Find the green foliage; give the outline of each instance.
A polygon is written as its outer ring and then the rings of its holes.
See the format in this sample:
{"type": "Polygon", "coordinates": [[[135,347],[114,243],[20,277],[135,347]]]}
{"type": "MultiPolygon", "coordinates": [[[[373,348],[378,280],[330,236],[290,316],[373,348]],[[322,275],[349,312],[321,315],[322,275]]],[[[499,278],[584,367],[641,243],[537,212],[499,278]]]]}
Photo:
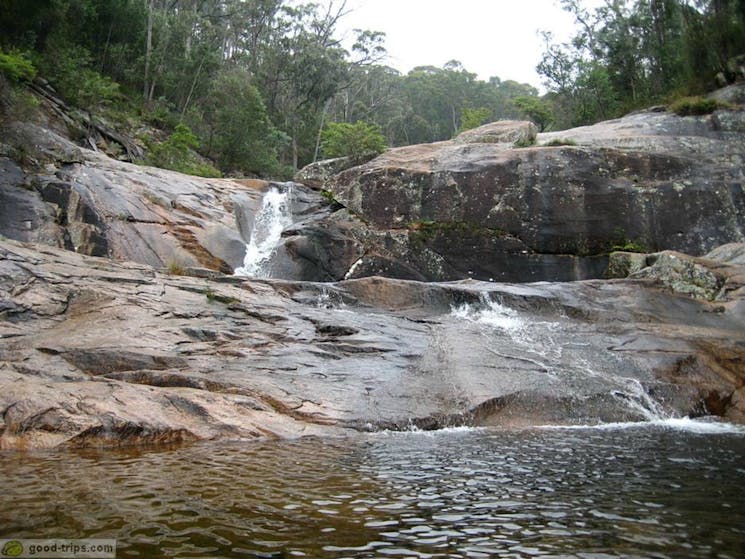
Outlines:
{"type": "Polygon", "coordinates": [[[279,167],[278,148],[287,142],[287,137],[272,125],[262,98],[257,88],[252,85],[250,75],[245,71],[234,69],[222,73],[216,80],[209,100],[206,105],[208,110],[204,119],[210,130],[211,142],[210,151],[218,161],[221,168],[226,171],[237,171],[262,175],[276,173],[279,167]]]}
{"type": "Polygon", "coordinates": [[[710,114],[716,110],[727,106],[713,99],[709,99],[704,97],[697,96],[695,97],[687,97],[679,99],[669,106],[669,110],[680,116],[701,115],[710,114]]]}
{"type": "Polygon", "coordinates": [[[322,150],[325,157],[330,158],[350,156],[359,157],[370,154],[380,154],[388,148],[379,126],[360,121],[353,124],[330,122],[322,132],[322,150]]]}
{"type": "Polygon", "coordinates": [[[577,142],[570,138],[556,138],[542,145],[548,147],[572,146],[577,146],[577,142]]]}
{"type": "MultiPolygon", "coordinates": [[[[569,43],[557,44],[546,34],[546,48],[538,69],[549,89],[559,127],[587,124],[603,119],[614,118],[630,110],[661,102],[673,94],[682,95],[699,93],[713,88],[718,80],[735,78],[727,61],[745,51],[745,6],[741,0],[658,0],[608,1],[589,11],[580,0],[561,0],[562,6],[575,17],[578,31],[569,43]]],[[[689,109],[696,111],[709,110],[702,106],[689,109]]]]}
{"type": "Polygon", "coordinates": [[[185,275],[186,270],[182,264],[176,261],[170,261],[167,268],[168,275],[181,276],[185,275]]]}
{"type": "Polygon", "coordinates": [[[514,149],[515,148],[526,148],[531,147],[536,145],[536,139],[534,138],[524,138],[520,140],[519,140],[513,144],[514,149]]]}
{"type": "Polygon", "coordinates": [[[553,121],[553,116],[551,108],[549,104],[537,97],[520,96],[512,100],[515,107],[523,113],[538,126],[540,132],[543,132],[553,121]]]}
{"type": "Polygon", "coordinates": [[[84,69],[79,76],[79,85],[73,94],[72,101],[83,108],[87,108],[93,105],[109,105],[115,102],[120,98],[119,85],[110,78],[90,69],[84,69]]]}
{"type": "Polygon", "coordinates": [[[174,131],[165,142],[156,143],[151,141],[147,142],[150,153],[146,161],[147,164],[192,175],[206,177],[222,177],[221,172],[209,164],[201,160],[193,150],[199,146],[198,140],[189,127],[184,124],[179,124],[174,131]]]}
{"type": "Polygon", "coordinates": [[[622,252],[630,252],[646,254],[652,252],[644,242],[638,240],[634,241],[627,239],[626,234],[621,228],[615,228],[615,235],[616,239],[609,252],[621,251],[622,252]]]}
{"type": "Polygon", "coordinates": [[[109,105],[120,100],[119,84],[113,81],[110,77],[102,75],[91,67],[93,63],[93,58],[89,51],[83,47],[72,43],[59,34],[50,38],[48,42],[48,49],[41,60],[41,68],[45,75],[65,100],[70,103],[81,108],[88,109],[95,106],[109,105]]]}
{"type": "Polygon", "coordinates": [[[190,149],[195,149],[199,146],[199,142],[196,136],[192,132],[190,128],[186,125],[181,123],[177,125],[174,131],[170,136],[167,142],[168,146],[173,149],[182,153],[186,153],[190,149]]]}
{"type": "Polygon", "coordinates": [[[461,125],[460,130],[461,132],[479,127],[487,123],[491,119],[492,113],[491,109],[484,107],[478,108],[463,108],[461,115],[461,125]]]}
{"type": "Polygon", "coordinates": [[[36,74],[36,69],[27,55],[18,51],[14,50],[7,52],[0,50],[0,72],[9,79],[16,82],[28,82],[32,81],[36,74]]]}
{"type": "MultiPolygon", "coordinates": [[[[337,35],[344,2],[332,2],[330,6],[281,0],[222,0],[218,2],[172,0],[2,0],[0,22],[0,72],[8,82],[30,81],[36,68],[70,104],[105,115],[110,122],[132,121],[131,115],[141,113],[154,125],[174,132],[179,122],[187,123],[199,141],[201,152],[215,161],[223,171],[266,176],[288,175],[323,152],[326,157],[382,150],[386,147],[444,140],[488,120],[530,118],[541,130],[586,124],[671,98],[672,91],[684,96],[702,92],[720,78],[734,78],[728,59],[745,51],[745,13],[742,0],[606,0],[590,11],[581,0],[559,0],[578,22],[575,36],[565,44],[555,44],[549,35],[539,69],[550,92],[542,98],[533,86],[495,77],[484,82],[454,59],[441,67],[421,66],[404,75],[379,63],[385,55],[382,33],[360,30],[350,53],[341,48],[337,35]],[[361,127],[341,130],[328,122],[361,127]]],[[[191,172],[215,174],[189,147],[183,151],[178,134],[161,145],[152,144],[151,157],[159,164],[191,172]]]]}

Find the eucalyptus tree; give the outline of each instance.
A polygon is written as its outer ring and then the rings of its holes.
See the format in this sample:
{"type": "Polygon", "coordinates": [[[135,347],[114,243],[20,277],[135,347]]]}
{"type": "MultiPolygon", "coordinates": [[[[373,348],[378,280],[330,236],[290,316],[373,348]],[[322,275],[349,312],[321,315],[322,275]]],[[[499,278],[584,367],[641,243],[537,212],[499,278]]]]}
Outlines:
{"type": "Polygon", "coordinates": [[[663,101],[673,96],[700,92],[714,87],[717,74],[726,76],[730,58],[745,51],[745,0],[607,0],[595,10],[586,10],[581,0],[562,0],[563,7],[575,16],[577,31],[571,40],[562,44],[555,43],[550,35],[546,35],[546,48],[537,69],[544,79],[563,125],[583,124],[618,115],[628,110],[663,101]]]}

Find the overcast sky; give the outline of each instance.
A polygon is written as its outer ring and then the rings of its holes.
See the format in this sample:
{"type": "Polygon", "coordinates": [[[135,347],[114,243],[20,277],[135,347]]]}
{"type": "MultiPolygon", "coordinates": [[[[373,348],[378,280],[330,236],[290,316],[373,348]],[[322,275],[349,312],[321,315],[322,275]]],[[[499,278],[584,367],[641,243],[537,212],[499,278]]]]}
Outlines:
{"type": "MultiPolygon", "coordinates": [[[[540,87],[541,81],[535,70],[543,51],[543,43],[538,30],[549,30],[564,41],[572,35],[573,17],[559,8],[558,0],[347,0],[347,7],[351,12],[340,21],[340,30],[352,38],[354,28],[382,31],[387,35],[386,42],[389,58],[385,63],[404,73],[417,66],[430,65],[441,67],[451,59],[459,60],[468,71],[476,73],[482,81],[496,75],[504,80],[510,79],[540,87]]],[[[590,0],[589,4],[596,4],[598,0],[590,0]]]]}

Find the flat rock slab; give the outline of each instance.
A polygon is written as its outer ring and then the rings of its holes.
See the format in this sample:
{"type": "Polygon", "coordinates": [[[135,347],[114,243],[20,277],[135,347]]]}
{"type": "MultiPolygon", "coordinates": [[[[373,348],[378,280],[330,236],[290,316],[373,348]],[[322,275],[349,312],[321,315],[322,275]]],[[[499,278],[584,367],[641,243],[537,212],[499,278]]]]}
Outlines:
{"type": "Polygon", "coordinates": [[[329,284],[273,280],[253,281],[229,276],[195,277],[163,275],[147,265],[115,262],[48,247],[1,240],[0,245],[0,447],[7,448],[152,444],[205,439],[248,439],[342,433],[345,429],[432,428],[456,424],[502,425],[565,424],[640,419],[659,413],[722,415],[732,421],[745,421],[744,379],[745,323],[739,291],[729,290],[727,300],[708,302],[673,293],[655,279],[598,281],[557,284],[430,283],[372,278],[329,284]]]}

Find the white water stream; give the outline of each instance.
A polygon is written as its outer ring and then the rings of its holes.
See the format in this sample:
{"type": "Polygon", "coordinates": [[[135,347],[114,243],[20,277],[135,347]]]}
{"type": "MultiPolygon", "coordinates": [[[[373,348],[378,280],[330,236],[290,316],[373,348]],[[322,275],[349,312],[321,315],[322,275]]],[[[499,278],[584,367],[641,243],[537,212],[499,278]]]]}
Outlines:
{"type": "Polygon", "coordinates": [[[292,192],[290,188],[284,191],[272,187],[264,195],[260,209],[257,213],[246,249],[243,266],[235,269],[234,275],[258,278],[271,278],[271,260],[280,243],[282,232],[293,223],[290,205],[292,192]]]}
{"type": "MultiPolygon", "coordinates": [[[[601,382],[607,385],[609,395],[648,422],[657,424],[669,422],[680,428],[682,419],[674,419],[647,391],[641,382],[635,378],[610,375],[595,366],[576,350],[588,345],[581,340],[567,338],[559,322],[547,322],[525,314],[491,299],[487,293],[482,293],[478,304],[466,304],[451,308],[451,316],[477,325],[479,331],[485,338],[485,343],[490,346],[499,339],[508,339],[509,351],[503,349],[504,357],[532,363],[545,372],[547,382],[565,382],[570,378],[584,382],[601,382]]],[[[685,422],[685,427],[691,426],[685,422]]]]}

